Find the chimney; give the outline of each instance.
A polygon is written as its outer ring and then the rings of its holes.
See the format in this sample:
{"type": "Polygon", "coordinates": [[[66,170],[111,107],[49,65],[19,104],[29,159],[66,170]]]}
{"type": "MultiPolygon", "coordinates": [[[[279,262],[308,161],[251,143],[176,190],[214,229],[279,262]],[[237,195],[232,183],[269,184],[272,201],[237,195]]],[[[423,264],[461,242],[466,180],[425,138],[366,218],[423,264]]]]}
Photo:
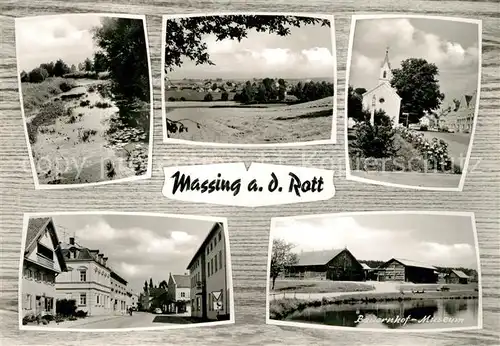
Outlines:
{"type": "Polygon", "coordinates": [[[108,259],[108,257],[104,257],[102,258],[103,264],[105,266],[108,259]]]}
{"type": "Polygon", "coordinates": [[[74,237],[70,237],[69,240],[70,245],[75,245],[75,238],[74,237]]]}

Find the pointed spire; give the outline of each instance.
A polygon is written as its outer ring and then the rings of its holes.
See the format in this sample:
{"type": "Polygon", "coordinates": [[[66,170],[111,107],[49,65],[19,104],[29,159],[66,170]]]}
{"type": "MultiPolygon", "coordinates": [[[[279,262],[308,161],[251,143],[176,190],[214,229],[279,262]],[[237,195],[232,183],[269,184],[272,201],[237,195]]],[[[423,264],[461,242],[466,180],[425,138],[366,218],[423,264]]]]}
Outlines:
{"type": "Polygon", "coordinates": [[[388,54],[389,52],[389,46],[387,46],[386,49],[384,61],[383,60],[382,66],[384,66],[387,62],[387,64],[390,70],[391,68],[391,67],[388,54]]]}

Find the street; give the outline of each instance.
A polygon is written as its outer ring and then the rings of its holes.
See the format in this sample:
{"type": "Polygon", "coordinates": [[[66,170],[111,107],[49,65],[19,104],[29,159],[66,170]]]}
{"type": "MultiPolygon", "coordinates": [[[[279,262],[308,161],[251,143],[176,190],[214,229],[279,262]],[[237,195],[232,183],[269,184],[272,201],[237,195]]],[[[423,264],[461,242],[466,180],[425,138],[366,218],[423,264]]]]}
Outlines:
{"type": "MultiPolygon", "coordinates": [[[[134,312],[132,316],[128,315],[112,316],[93,316],[75,321],[69,321],[63,322],[58,325],[50,324],[51,327],[74,329],[108,329],[131,328],[140,328],[176,324],[178,323],[157,323],[153,322],[154,318],[162,315],[145,312],[134,312]]],[[[181,320],[183,315],[166,315],[174,319],[177,317],[181,320]]]]}

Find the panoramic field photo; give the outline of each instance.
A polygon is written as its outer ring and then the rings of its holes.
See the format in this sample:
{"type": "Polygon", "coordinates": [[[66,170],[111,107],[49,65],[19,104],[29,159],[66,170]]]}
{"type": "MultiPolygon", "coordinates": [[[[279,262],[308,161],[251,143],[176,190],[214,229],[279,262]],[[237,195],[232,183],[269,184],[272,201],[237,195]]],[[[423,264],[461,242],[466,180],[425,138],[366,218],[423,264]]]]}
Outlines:
{"type": "Polygon", "coordinates": [[[150,175],[149,168],[151,105],[151,87],[145,27],[142,17],[130,18],[90,15],[85,14],[30,17],[16,20],[16,41],[22,110],[26,127],[26,133],[36,187],[86,184],[136,179],[150,175]]]}
{"type": "Polygon", "coordinates": [[[350,47],[350,65],[346,92],[348,96],[346,112],[347,151],[349,167],[347,174],[349,179],[411,187],[426,188],[459,189],[463,185],[479,99],[480,64],[481,58],[480,44],[481,30],[480,21],[419,17],[405,17],[363,16],[353,19],[350,47]]]}
{"type": "Polygon", "coordinates": [[[232,290],[229,246],[225,222],[210,218],[154,214],[114,213],[66,213],[60,214],[27,215],[25,220],[23,258],[21,265],[19,316],[21,330],[76,330],[80,331],[173,328],[181,326],[229,323],[234,319],[232,315],[232,290]]]}
{"type": "Polygon", "coordinates": [[[333,140],[334,127],[335,58],[334,25],[332,17],[303,17],[284,15],[221,15],[217,16],[164,17],[165,33],[163,95],[164,110],[163,114],[164,140],[227,144],[267,144],[302,143],[333,140]]]}
{"type": "Polygon", "coordinates": [[[304,217],[277,218],[272,222],[268,279],[268,323],[280,325],[347,328],[386,331],[408,331],[473,329],[481,327],[481,302],[479,262],[475,229],[471,215],[446,213],[392,213],[376,212],[372,213],[335,214],[304,217]]]}

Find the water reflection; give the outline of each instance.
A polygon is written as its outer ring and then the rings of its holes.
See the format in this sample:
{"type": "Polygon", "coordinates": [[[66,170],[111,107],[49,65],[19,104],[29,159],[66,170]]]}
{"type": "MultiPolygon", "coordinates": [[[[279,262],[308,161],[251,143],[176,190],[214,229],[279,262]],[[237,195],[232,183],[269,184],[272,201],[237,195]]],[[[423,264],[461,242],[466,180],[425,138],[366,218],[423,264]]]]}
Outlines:
{"type": "Polygon", "coordinates": [[[478,299],[427,299],[426,300],[376,303],[364,303],[324,306],[307,308],[288,316],[286,320],[349,327],[371,328],[408,329],[426,329],[449,328],[478,326],[478,299]]]}

